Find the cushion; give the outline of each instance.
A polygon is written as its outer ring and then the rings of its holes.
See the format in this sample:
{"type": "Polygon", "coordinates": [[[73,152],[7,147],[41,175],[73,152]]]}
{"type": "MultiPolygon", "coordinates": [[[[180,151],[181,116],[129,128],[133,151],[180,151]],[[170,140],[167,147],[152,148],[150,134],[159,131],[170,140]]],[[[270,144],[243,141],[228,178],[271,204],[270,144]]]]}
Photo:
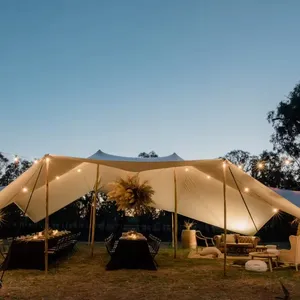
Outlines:
{"type": "Polygon", "coordinates": [[[272,248],[269,249],[268,247],[267,252],[270,253],[279,255],[280,253],[280,251],[276,249],[270,249],[272,248]]]}
{"type": "Polygon", "coordinates": [[[264,272],[266,272],[268,268],[266,263],[264,261],[260,260],[249,260],[251,261],[247,261],[245,265],[245,269],[249,271],[264,272]]]}
{"type": "Polygon", "coordinates": [[[253,247],[253,243],[238,243],[239,245],[250,248],[253,247]]]}
{"type": "MultiPolygon", "coordinates": [[[[235,234],[227,234],[226,237],[226,243],[236,243],[236,241],[235,234]]],[[[223,234],[222,234],[222,241],[223,243],[225,239],[225,235],[223,234]]]]}
{"type": "Polygon", "coordinates": [[[254,237],[250,236],[239,236],[238,239],[238,243],[251,243],[251,245],[254,241],[254,237]]]}
{"type": "Polygon", "coordinates": [[[204,249],[200,252],[200,256],[213,255],[216,257],[221,257],[222,254],[220,250],[215,247],[205,247],[207,248],[202,248],[204,249]]]}

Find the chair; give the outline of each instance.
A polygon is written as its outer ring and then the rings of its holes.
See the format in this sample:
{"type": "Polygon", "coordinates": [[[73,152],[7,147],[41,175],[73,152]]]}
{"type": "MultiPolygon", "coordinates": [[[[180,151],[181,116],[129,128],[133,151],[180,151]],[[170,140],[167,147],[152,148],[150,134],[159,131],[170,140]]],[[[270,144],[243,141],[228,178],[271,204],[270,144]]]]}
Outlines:
{"type": "Polygon", "coordinates": [[[115,238],[114,234],[112,234],[107,238],[106,238],[104,242],[105,242],[105,245],[108,252],[111,257],[115,252],[116,248],[118,244],[118,241],[115,242],[115,238]]]}
{"type": "Polygon", "coordinates": [[[5,244],[3,240],[4,239],[0,239],[0,254],[4,260],[8,252],[5,246],[5,244]]]}
{"type": "Polygon", "coordinates": [[[280,262],[287,264],[291,264],[295,265],[296,271],[298,271],[298,266],[300,263],[300,236],[293,236],[293,235],[289,237],[290,245],[291,243],[291,249],[289,250],[280,250],[279,259],[280,262]]]}
{"type": "Polygon", "coordinates": [[[161,241],[160,239],[156,237],[151,234],[150,234],[148,238],[148,245],[150,253],[155,264],[158,266],[157,262],[156,262],[155,258],[158,252],[160,247],[161,241]]]}
{"type": "Polygon", "coordinates": [[[204,240],[206,247],[209,247],[209,240],[210,242],[212,245],[212,246],[216,246],[215,245],[213,238],[206,237],[200,232],[202,231],[197,230],[196,233],[196,238],[200,240],[204,240]]]}

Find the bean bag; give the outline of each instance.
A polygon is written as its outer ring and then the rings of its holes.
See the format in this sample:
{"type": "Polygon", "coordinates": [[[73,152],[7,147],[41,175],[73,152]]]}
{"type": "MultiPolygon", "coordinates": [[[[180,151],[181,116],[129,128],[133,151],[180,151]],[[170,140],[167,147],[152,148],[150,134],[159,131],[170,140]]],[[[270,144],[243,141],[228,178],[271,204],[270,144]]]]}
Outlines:
{"type": "Polygon", "coordinates": [[[260,260],[248,260],[245,265],[245,269],[249,271],[264,272],[266,272],[268,268],[266,263],[264,261],[260,260]]]}

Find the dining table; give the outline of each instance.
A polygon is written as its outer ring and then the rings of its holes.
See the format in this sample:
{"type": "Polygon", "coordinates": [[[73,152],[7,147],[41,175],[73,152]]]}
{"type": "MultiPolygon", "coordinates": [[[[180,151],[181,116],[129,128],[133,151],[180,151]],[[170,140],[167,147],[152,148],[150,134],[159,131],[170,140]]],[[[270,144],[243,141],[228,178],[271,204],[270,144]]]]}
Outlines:
{"type": "Polygon", "coordinates": [[[137,237],[133,238],[122,236],[118,241],[117,245],[114,252],[112,253],[111,258],[106,267],[106,270],[129,269],[136,269],[157,270],[156,266],[150,252],[148,243],[146,237],[137,237]]]}
{"type": "MultiPolygon", "coordinates": [[[[5,259],[4,264],[6,269],[32,269],[45,270],[45,239],[43,235],[36,235],[31,236],[19,237],[13,240],[11,245],[8,254],[5,259]]],[[[54,248],[62,237],[68,236],[71,233],[65,232],[57,235],[49,237],[48,242],[48,249],[54,248]]],[[[49,256],[49,263],[51,263],[52,256],[49,256]]]]}

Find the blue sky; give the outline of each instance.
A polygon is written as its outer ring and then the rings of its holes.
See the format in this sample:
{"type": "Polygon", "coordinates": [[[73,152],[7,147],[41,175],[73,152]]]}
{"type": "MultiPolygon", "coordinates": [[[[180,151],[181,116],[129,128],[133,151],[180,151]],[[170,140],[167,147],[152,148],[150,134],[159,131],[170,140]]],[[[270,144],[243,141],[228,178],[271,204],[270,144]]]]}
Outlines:
{"type": "Polygon", "coordinates": [[[0,150],[30,157],[40,157],[46,153],[79,156],[87,156],[99,149],[116,155],[135,156],[140,152],[154,150],[160,155],[167,155],[175,152],[187,159],[212,158],[220,156],[233,149],[243,149],[255,154],[272,147],[268,141],[273,130],[266,120],[267,112],[275,108],[299,80],[300,60],[299,20],[300,1],[262,0],[245,1],[159,0],[79,1],[75,0],[29,1],[0,0],[0,82],[1,116],[0,120],[1,138],[0,150]]]}

